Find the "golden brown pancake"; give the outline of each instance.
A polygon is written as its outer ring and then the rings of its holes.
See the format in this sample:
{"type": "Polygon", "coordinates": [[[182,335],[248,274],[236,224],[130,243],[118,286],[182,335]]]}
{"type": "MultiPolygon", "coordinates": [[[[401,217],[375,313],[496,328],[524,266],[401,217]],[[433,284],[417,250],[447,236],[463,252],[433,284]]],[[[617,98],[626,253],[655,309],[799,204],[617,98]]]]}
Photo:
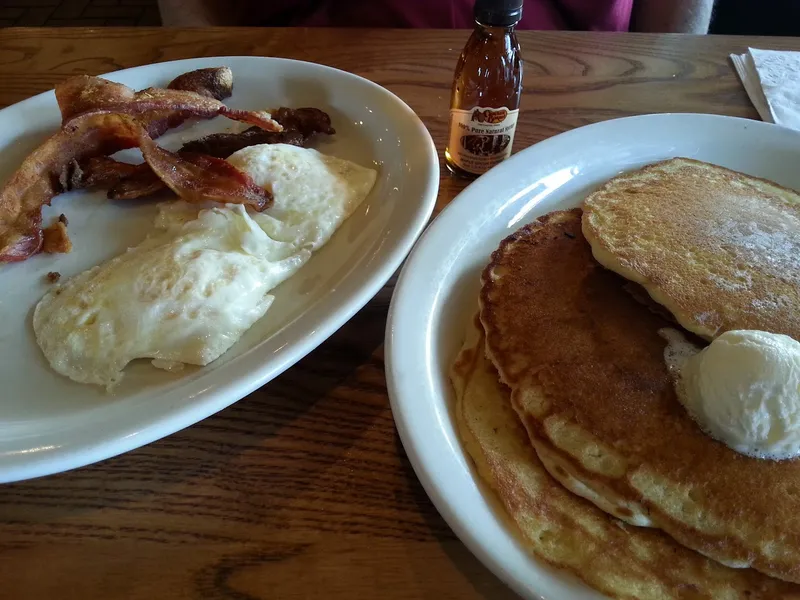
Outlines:
{"type": "Polygon", "coordinates": [[[730,566],[750,566],[772,576],[800,583],[800,461],[764,461],[740,455],[702,432],[676,398],[663,358],[664,342],[657,330],[672,325],[640,304],[624,291],[625,280],[598,265],[581,233],[581,212],[577,210],[551,213],[504,240],[484,272],[480,316],[486,332],[486,348],[504,383],[511,387],[513,404],[521,414],[535,447],[560,481],[602,508],[615,507],[614,514],[631,522],[646,522],[665,531],[682,544],[730,566]]]}
{"type": "Polygon", "coordinates": [[[685,548],[658,530],[628,526],[566,490],[548,474],[531,446],[526,433],[510,404],[510,390],[498,381],[497,372],[484,355],[482,331],[477,323],[472,323],[464,346],[450,373],[457,395],[456,418],[460,435],[481,476],[497,495],[519,537],[527,548],[544,561],[573,573],[598,590],[612,597],[635,600],[702,599],[757,599],[800,598],[800,586],[772,579],[751,569],[730,569],[685,548]]]}
{"type": "Polygon", "coordinates": [[[776,184],[714,165],[684,158],[660,162],[614,178],[584,200],[583,233],[591,245],[595,257],[602,265],[643,286],[654,300],[666,307],[683,327],[709,340],[728,330],[755,329],[786,334],[800,340],[800,194],[776,184]]]}

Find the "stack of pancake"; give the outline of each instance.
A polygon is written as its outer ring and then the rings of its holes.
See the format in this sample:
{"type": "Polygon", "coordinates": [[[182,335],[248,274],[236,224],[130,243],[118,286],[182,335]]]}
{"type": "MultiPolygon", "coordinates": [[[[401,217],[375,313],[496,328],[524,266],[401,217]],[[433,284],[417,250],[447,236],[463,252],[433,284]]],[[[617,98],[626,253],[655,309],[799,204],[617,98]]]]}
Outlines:
{"type": "Polygon", "coordinates": [[[613,598],[650,599],[675,598],[754,599],[800,598],[800,460],[772,461],[743,456],[705,434],[678,401],[664,358],[664,330],[677,329],[700,345],[731,329],[757,329],[800,337],[800,195],[788,189],[719,167],[687,159],[674,159],[614,178],[584,201],[583,208],[549,213],[502,241],[483,273],[479,314],[469,326],[465,344],[452,369],[459,433],[481,476],[496,493],[527,547],[539,558],[576,574],[591,586],[613,598]]]}

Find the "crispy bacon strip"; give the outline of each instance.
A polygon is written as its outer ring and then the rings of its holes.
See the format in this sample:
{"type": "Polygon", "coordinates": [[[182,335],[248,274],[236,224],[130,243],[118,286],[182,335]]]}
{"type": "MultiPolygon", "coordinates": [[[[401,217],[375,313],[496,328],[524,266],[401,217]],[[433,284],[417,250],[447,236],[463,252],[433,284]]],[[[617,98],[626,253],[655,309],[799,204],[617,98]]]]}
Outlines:
{"type": "MultiPolygon", "coordinates": [[[[111,105],[134,100],[135,92],[126,86],[100,78],[83,75],[73,77],[55,86],[56,97],[62,116],[62,124],[80,114],[113,107],[111,105]]],[[[192,115],[189,111],[172,108],[161,108],[153,110],[143,110],[136,116],[152,137],[158,137],[169,129],[180,125],[192,115]]]]}
{"type": "Polygon", "coordinates": [[[67,167],[74,161],[81,161],[91,156],[110,154],[122,149],[138,146],[143,132],[141,126],[134,120],[123,115],[103,113],[89,113],[75,118],[28,156],[0,191],[0,262],[21,261],[39,251],[42,245],[41,216],[42,206],[50,203],[53,197],[64,190],[59,180],[67,167]]]}
{"type": "MultiPolygon", "coordinates": [[[[128,101],[136,99],[136,93],[126,86],[98,77],[82,75],[70,78],[54,87],[64,123],[79,113],[96,110],[99,104],[115,103],[128,101]]],[[[190,71],[179,76],[168,84],[167,89],[178,91],[192,92],[205,97],[220,101],[231,96],[233,84],[232,72],[227,66],[190,71]]]]}
{"type": "Polygon", "coordinates": [[[255,184],[251,178],[224,160],[199,154],[179,154],[170,152],[161,148],[150,138],[142,137],[140,147],[145,161],[160,179],[182,199],[191,203],[201,203],[209,200],[224,203],[238,203],[248,205],[259,211],[269,207],[272,202],[272,196],[270,192],[255,184]]]}
{"type": "Polygon", "coordinates": [[[201,95],[197,92],[171,89],[150,88],[137,92],[122,84],[95,77],[83,75],[71,78],[56,86],[55,91],[58,104],[62,114],[62,122],[65,123],[84,112],[103,111],[134,115],[152,120],[154,111],[167,111],[178,114],[175,119],[188,115],[193,117],[206,118],[222,115],[234,120],[250,123],[268,131],[282,131],[281,127],[266,111],[248,111],[228,108],[217,99],[201,95]]]}

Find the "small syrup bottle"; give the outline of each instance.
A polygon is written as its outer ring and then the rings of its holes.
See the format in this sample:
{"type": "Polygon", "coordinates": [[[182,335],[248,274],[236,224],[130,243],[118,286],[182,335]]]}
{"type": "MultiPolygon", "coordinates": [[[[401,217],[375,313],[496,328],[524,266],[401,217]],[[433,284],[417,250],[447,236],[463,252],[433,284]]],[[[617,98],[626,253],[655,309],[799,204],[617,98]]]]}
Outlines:
{"type": "Polygon", "coordinates": [[[474,11],[476,26],[461,54],[455,70],[451,101],[449,137],[445,153],[446,164],[453,174],[469,178],[475,178],[510,156],[519,110],[523,69],[520,48],[514,29],[521,18],[523,0],[476,0],[474,11]]]}

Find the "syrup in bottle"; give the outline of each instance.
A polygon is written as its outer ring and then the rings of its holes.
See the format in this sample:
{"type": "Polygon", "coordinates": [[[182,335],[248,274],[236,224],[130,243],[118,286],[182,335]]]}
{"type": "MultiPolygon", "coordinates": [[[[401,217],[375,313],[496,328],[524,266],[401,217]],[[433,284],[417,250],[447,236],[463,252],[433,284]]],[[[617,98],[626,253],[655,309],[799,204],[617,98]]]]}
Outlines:
{"type": "Polygon", "coordinates": [[[514,29],[521,17],[523,0],[476,0],[474,11],[476,26],[461,54],[455,70],[451,99],[449,139],[445,152],[446,165],[456,175],[471,178],[481,175],[510,155],[518,116],[523,70],[519,44],[514,29]]]}

